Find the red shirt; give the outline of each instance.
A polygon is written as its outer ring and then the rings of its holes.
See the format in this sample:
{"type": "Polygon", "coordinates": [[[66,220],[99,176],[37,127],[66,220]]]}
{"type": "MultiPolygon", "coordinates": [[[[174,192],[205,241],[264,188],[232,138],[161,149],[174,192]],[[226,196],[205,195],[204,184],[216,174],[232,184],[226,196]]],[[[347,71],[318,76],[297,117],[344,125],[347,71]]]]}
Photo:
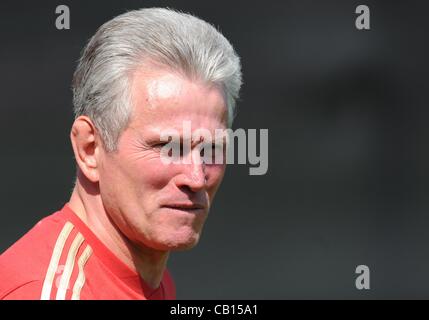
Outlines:
{"type": "Polygon", "coordinates": [[[45,300],[54,299],[58,300],[69,299],[175,299],[175,285],[167,269],[164,273],[160,286],[156,289],[150,288],[142,279],[139,274],[131,269],[115,256],[95,235],[66,204],[61,210],[41,220],[26,234],[0,256],[0,299],[41,299],[45,300]]]}

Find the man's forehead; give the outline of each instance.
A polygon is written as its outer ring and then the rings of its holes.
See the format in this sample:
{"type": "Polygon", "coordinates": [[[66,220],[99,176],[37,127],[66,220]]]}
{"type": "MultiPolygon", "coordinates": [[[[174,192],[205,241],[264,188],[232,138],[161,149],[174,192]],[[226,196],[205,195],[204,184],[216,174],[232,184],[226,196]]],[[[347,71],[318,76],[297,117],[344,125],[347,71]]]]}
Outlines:
{"type": "Polygon", "coordinates": [[[177,76],[170,73],[167,73],[157,77],[147,80],[146,87],[146,96],[147,107],[152,108],[156,107],[156,103],[160,100],[172,100],[176,99],[179,95],[184,93],[184,83],[177,78],[177,76]]]}
{"type": "Polygon", "coordinates": [[[227,115],[214,113],[210,114],[198,113],[191,109],[188,111],[174,112],[168,111],[168,108],[155,108],[157,109],[148,110],[134,114],[129,125],[138,130],[148,132],[159,132],[171,130],[182,131],[190,131],[192,132],[200,130],[207,130],[213,132],[218,129],[227,129],[227,115]]]}
{"type": "Polygon", "coordinates": [[[170,128],[179,129],[184,121],[190,121],[195,129],[201,127],[212,130],[226,126],[228,116],[223,93],[218,87],[210,86],[199,83],[195,83],[176,74],[168,71],[153,73],[144,71],[140,71],[133,80],[132,95],[132,102],[134,110],[133,115],[133,120],[136,126],[154,127],[159,127],[163,130],[170,128]]]}

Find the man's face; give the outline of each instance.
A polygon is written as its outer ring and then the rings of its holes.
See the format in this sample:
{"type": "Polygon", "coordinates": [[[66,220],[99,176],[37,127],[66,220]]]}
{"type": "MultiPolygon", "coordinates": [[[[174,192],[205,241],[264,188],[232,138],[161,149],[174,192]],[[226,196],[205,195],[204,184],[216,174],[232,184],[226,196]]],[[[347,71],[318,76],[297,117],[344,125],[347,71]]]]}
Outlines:
{"type": "Polygon", "coordinates": [[[103,203],[110,217],[123,234],[134,243],[159,250],[184,249],[192,247],[197,243],[211,204],[223,177],[226,164],[206,164],[195,161],[200,155],[200,148],[193,144],[190,152],[182,156],[192,158],[192,164],[178,163],[165,164],[161,159],[161,147],[166,144],[160,140],[161,133],[173,128],[182,134],[183,121],[189,121],[193,132],[198,129],[207,129],[215,138],[215,129],[226,129],[227,111],[223,94],[219,88],[190,80],[170,71],[146,68],[137,70],[132,76],[131,93],[133,108],[133,114],[128,128],[124,130],[118,142],[117,152],[106,153],[103,149],[100,153],[99,182],[103,203]]]}

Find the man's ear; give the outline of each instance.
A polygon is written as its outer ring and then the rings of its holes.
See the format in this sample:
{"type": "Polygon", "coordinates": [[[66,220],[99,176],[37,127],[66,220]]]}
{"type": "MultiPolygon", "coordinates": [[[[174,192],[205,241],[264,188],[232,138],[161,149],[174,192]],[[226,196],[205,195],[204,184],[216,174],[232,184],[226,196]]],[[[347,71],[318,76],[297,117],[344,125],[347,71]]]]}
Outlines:
{"type": "Polygon", "coordinates": [[[74,122],[71,129],[70,136],[71,141],[76,161],[82,173],[92,182],[99,182],[99,158],[101,145],[96,128],[91,119],[86,116],[79,116],[74,122]]]}

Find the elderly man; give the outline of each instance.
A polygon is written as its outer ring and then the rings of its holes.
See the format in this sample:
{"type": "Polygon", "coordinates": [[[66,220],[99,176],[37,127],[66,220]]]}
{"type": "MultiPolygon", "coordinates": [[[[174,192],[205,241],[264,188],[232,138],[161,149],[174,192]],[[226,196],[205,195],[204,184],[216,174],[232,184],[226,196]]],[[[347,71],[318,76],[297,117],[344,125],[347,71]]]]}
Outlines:
{"type": "MultiPolygon", "coordinates": [[[[71,129],[70,137],[77,165],[77,180],[71,197],[61,210],[43,219],[0,257],[0,299],[175,299],[175,286],[166,266],[170,251],[192,248],[198,241],[210,207],[225,172],[225,163],[207,163],[201,160],[200,139],[192,139],[188,152],[182,152],[181,157],[192,161],[166,163],[162,158],[162,148],[166,143],[160,136],[171,128],[179,131],[185,121],[192,125],[192,130],[203,129],[210,132],[228,128],[232,122],[235,103],[241,84],[240,61],[229,42],[211,25],[193,16],[165,9],[154,8],[127,12],[104,24],[91,39],[84,50],[73,78],[75,120],[71,129]]],[[[180,137],[181,142],[188,138],[180,137]]]]}

